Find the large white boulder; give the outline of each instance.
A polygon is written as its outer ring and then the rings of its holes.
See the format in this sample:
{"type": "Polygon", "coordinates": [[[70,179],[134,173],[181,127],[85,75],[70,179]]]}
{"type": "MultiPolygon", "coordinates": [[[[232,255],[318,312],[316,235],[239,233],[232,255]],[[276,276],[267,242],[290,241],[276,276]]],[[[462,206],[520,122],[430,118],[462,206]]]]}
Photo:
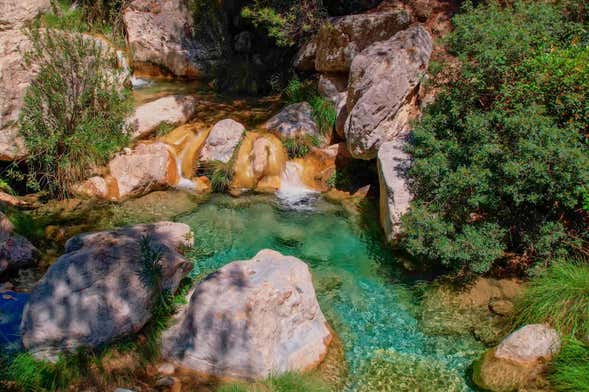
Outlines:
{"type": "Polygon", "coordinates": [[[183,309],[175,325],[163,333],[162,352],[164,357],[182,367],[213,376],[240,379],[258,379],[290,371],[304,371],[317,366],[325,356],[332,338],[330,330],[318,304],[307,265],[299,259],[270,250],[262,250],[250,260],[232,262],[210,275],[194,288],[188,305],[183,309]]]}
{"type": "Polygon", "coordinates": [[[162,222],[151,225],[138,225],[112,231],[83,234],[72,238],[65,244],[65,253],[52,265],[44,276],[33,288],[29,301],[25,308],[21,325],[21,331],[24,347],[38,358],[55,360],[60,352],[73,351],[82,346],[97,347],[138,331],[147,323],[163,289],[174,293],[180,282],[192,269],[192,264],[178,252],[193,244],[191,229],[183,223],[162,222]],[[155,261],[151,259],[146,249],[159,254],[158,264],[162,269],[156,278],[149,266],[155,261]]]}
{"type": "Polygon", "coordinates": [[[344,128],[345,136],[349,151],[357,159],[374,159],[378,150],[383,143],[392,140],[399,135],[407,131],[412,114],[416,110],[413,99],[416,95],[422,76],[426,73],[432,49],[432,40],[430,35],[422,26],[414,26],[396,34],[388,40],[376,43],[368,47],[354,58],[350,72],[346,107],[348,115],[344,128]]]}
{"type": "Polygon", "coordinates": [[[219,161],[225,163],[229,162],[233,156],[235,150],[243,138],[245,133],[245,127],[240,123],[231,119],[225,119],[216,123],[211,130],[202,149],[200,156],[200,161],[204,162],[219,161]]]}

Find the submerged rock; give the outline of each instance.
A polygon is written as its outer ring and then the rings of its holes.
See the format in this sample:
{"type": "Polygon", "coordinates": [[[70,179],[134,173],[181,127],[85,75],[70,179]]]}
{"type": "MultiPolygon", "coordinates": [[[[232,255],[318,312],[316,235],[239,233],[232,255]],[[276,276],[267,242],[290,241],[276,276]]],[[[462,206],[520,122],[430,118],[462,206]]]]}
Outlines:
{"type": "Polygon", "coordinates": [[[231,119],[225,119],[216,123],[211,130],[200,155],[200,161],[204,162],[219,161],[225,163],[229,162],[233,156],[235,150],[243,138],[245,131],[245,127],[240,123],[231,119]]]}
{"type": "Polygon", "coordinates": [[[347,72],[355,56],[373,43],[386,40],[398,32],[408,27],[412,21],[410,15],[404,11],[349,15],[332,19],[321,27],[318,33],[315,61],[315,69],[320,72],[347,72]]]}
{"type": "Polygon", "coordinates": [[[289,139],[302,136],[306,136],[319,137],[318,127],[313,118],[313,109],[308,102],[301,102],[286,106],[278,113],[267,121],[262,127],[274,133],[283,140],[289,139]]]}
{"type": "Polygon", "coordinates": [[[547,363],[559,352],[561,343],[557,331],[544,324],[532,324],[523,327],[514,332],[506,338],[494,349],[490,350],[475,364],[473,372],[473,380],[478,386],[487,390],[501,392],[546,387],[547,383],[543,375],[547,368],[547,363]]]}
{"type": "Polygon", "coordinates": [[[24,237],[14,232],[14,227],[5,215],[0,212],[0,275],[9,272],[13,272],[23,268],[34,266],[38,261],[40,255],[38,250],[24,237]]]}
{"type": "Polygon", "coordinates": [[[426,72],[432,50],[432,38],[422,26],[415,26],[396,34],[389,40],[376,43],[368,47],[355,57],[351,65],[346,108],[348,115],[344,128],[345,136],[349,151],[357,159],[374,159],[378,150],[383,143],[393,140],[408,131],[409,121],[416,110],[414,101],[420,82],[422,74],[426,72]]]}
{"type": "Polygon", "coordinates": [[[285,372],[310,370],[318,365],[326,355],[332,336],[316,298],[309,270],[306,264],[299,259],[270,250],[262,250],[251,260],[233,262],[210,275],[195,287],[188,304],[179,315],[176,324],[164,332],[162,340],[162,354],[167,359],[176,362],[179,366],[212,376],[239,379],[262,379],[274,374],[280,374],[285,372]]]}
{"type": "Polygon", "coordinates": [[[192,264],[178,252],[193,244],[192,234],[188,225],[169,222],[160,222],[152,225],[138,225],[110,231],[82,234],[72,238],[65,244],[65,253],[49,269],[43,278],[35,285],[24,311],[21,329],[23,344],[37,358],[55,360],[60,352],[71,351],[83,346],[94,347],[109,343],[116,339],[139,331],[151,317],[151,313],[163,289],[174,294],[180,282],[192,269],[192,264]],[[146,248],[159,254],[160,277],[154,277],[149,271],[149,264],[155,261],[147,256],[146,248]]]}
{"type": "Polygon", "coordinates": [[[380,190],[380,198],[379,205],[381,226],[383,227],[387,241],[391,242],[395,240],[400,233],[401,218],[409,209],[410,203],[413,198],[409,190],[407,171],[410,165],[410,155],[403,150],[406,144],[406,138],[399,138],[394,141],[383,143],[378,152],[378,167],[380,190]]]}
{"type": "Polygon", "coordinates": [[[252,190],[259,192],[270,193],[276,192],[280,187],[280,179],[288,158],[287,153],[279,139],[274,135],[267,133],[258,133],[250,132],[245,135],[237,154],[233,169],[234,173],[230,189],[230,191],[234,196],[252,190]]]}
{"type": "Polygon", "coordinates": [[[133,68],[141,74],[151,74],[154,66],[177,76],[188,77],[198,77],[209,76],[214,69],[225,62],[231,50],[231,40],[228,34],[225,19],[220,4],[215,1],[188,2],[181,0],[134,0],[123,10],[123,20],[126,28],[128,45],[133,68]]]}
{"type": "Polygon", "coordinates": [[[180,125],[187,122],[196,112],[197,97],[186,95],[173,95],[164,97],[148,103],[138,106],[132,116],[126,120],[128,125],[130,134],[133,139],[139,139],[148,136],[155,131],[162,125],[180,125]]]}

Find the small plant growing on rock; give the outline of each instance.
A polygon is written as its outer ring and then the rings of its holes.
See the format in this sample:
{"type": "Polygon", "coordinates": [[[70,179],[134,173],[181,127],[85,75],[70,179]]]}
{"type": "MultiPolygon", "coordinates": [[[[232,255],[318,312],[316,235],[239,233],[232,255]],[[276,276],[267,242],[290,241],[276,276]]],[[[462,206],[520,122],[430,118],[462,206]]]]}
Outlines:
{"type": "Polygon", "coordinates": [[[208,162],[203,169],[205,174],[209,178],[211,182],[211,186],[214,192],[222,193],[226,191],[230,186],[232,181],[233,175],[233,163],[234,163],[233,159],[226,163],[220,161],[216,161],[208,162]]]}
{"type": "Polygon", "coordinates": [[[126,92],[120,88],[116,56],[104,43],[87,36],[50,30],[44,31],[33,30],[30,34],[32,48],[26,55],[26,62],[39,68],[38,75],[27,90],[20,116],[20,134],[23,138],[29,154],[25,161],[28,171],[26,178],[28,187],[34,191],[43,190],[56,197],[69,197],[74,185],[87,177],[95,168],[105,164],[114,153],[127,143],[128,138],[124,125],[125,116],[130,108],[126,92]]]}
{"type": "Polygon", "coordinates": [[[287,151],[289,159],[300,158],[304,157],[306,155],[311,151],[304,137],[297,137],[291,138],[284,140],[283,144],[287,151]]]}

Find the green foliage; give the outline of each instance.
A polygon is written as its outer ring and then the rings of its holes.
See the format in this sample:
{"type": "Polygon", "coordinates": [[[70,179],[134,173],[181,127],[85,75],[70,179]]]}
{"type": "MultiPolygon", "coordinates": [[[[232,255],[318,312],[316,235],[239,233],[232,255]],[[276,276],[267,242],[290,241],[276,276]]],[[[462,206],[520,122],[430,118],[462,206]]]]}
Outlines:
{"type": "Polygon", "coordinates": [[[124,127],[124,120],[131,106],[126,94],[117,83],[116,56],[97,41],[81,35],[51,31],[32,30],[31,35],[33,46],[27,57],[28,62],[39,66],[38,78],[32,82],[26,93],[20,116],[20,133],[24,140],[29,153],[26,162],[29,171],[26,178],[28,187],[33,191],[46,190],[53,196],[70,196],[73,185],[86,178],[92,169],[105,164],[114,153],[127,143],[128,137],[124,127]]]}
{"type": "Polygon", "coordinates": [[[242,384],[228,384],[220,386],[217,390],[219,392],[256,392],[260,391],[273,392],[328,392],[331,390],[328,385],[317,377],[311,374],[287,373],[279,376],[272,376],[266,380],[250,384],[240,383],[242,384]]]}
{"type": "Polygon", "coordinates": [[[357,385],[357,392],[370,392],[374,391],[391,392],[433,391],[464,392],[468,390],[462,378],[457,372],[449,370],[442,364],[433,359],[427,360],[408,354],[402,354],[392,350],[377,350],[372,357],[362,368],[357,385]]]}
{"type": "Polygon", "coordinates": [[[300,1],[286,0],[253,0],[251,5],[246,6],[242,9],[241,16],[252,23],[255,27],[259,27],[266,30],[269,37],[273,39],[278,46],[287,47],[297,44],[300,40],[316,31],[323,22],[327,16],[321,0],[304,0],[300,1]]]}
{"type": "Polygon", "coordinates": [[[293,138],[286,139],[283,144],[287,151],[289,159],[301,158],[308,154],[310,150],[305,137],[298,136],[293,138]]]}
{"type": "MultiPolygon", "coordinates": [[[[204,174],[210,179],[211,183],[212,190],[215,192],[222,193],[226,191],[230,186],[233,178],[233,167],[234,161],[233,159],[226,163],[220,161],[216,161],[208,162],[203,169],[204,169],[204,174]]],[[[236,152],[238,149],[236,147],[236,152]]]]}
{"type": "Polygon", "coordinates": [[[455,30],[448,38],[449,48],[463,63],[458,78],[448,84],[435,103],[429,106],[414,131],[409,151],[415,157],[409,173],[416,202],[403,222],[406,235],[404,246],[409,253],[426,262],[437,263],[452,269],[485,273],[498,260],[508,254],[525,255],[527,260],[565,255],[573,249],[579,249],[587,239],[578,211],[589,179],[589,157],[585,135],[589,125],[587,47],[575,44],[584,33],[581,25],[567,20],[558,7],[545,2],[516,1],[510,6],[501,7],[496,1],[474,7],[467,1],[462,13],[454,18],[455,30]]]}
{"type": "Polygon", "coordinates": [[[589,391],[589,345],[579,340],[570,337],[564,344],[556,359],[553,363],[549,377],[553,387],[558,391],[563,392],[585,392],[589,391]]]}
{"type": "Polygon", "coordinates": [[[589,265],[580,261],[574,262],[559,261],[542,273],[531,280],[527,289],[517,303],[516,317],[515,321],[516,325],[520,325],[536,323],[548,323],[564,335],[570,335],[586,338],[589,333],[589,290],[589,265]]]}
{"type": "Polygon", "coordinates": [[[70,1],[66,0],[59,0],[52,2],[54,12],[49,12],[42,15],[39,21],[40,23],[39,27],[76,32],[87,32],[90,28],[88,24],[85,22],[84,11],[81,7],[73,7],[70,1]]]}
{"type": "Polygon", "coordinates": [[[293,78],[289,82],[283,93],[286,102],[293,103],[305,102],[309,103],[313,110],[313,118],[321,135],[325,136],[330,135],[333,130],[336,121],[337,113],[334,104],[323,97],[317,91],[316,85],[311,80],[301,81],[297,78],[293,78]]]}
{"type": "Polygon", "coordinates": [[[166,135],[176,128],[177,127],[173,124],[168,122],[163,122],[157,126],[154,132],[156,136],[157,137],[161,137],[166,135]]]}
{"type": "Polygon", "coordinates": [[[0,191],[6,192],[11,194],[14,193],[14,192],[8,181],[3,178],[0,178],[0,191]]]}

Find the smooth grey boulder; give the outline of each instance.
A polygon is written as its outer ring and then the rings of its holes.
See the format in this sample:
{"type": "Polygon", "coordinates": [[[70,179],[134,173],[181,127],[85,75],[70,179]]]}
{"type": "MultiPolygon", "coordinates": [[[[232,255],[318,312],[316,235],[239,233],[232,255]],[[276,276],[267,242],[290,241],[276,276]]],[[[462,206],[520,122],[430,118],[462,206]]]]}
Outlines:
{"type": "Polygon", "coordinates": [[[213,376],[248,380],[265,378],[272,374],[308,370],[318,365],[326,355],[332,335],[318,304],[307,265],[296,257],[286,256],[272,250],[262,250],[250,260],[230,263],[207,277],[193,289],[188,305],[181,311],[176,320],[176,324],[164,332],[162,340],[162,356],[180,367],[213,376]]]}
{"type": "Polygon", "coordinates": [[[65,254],[58,258],[32,290],[29,301],[25,308],[21,325],[21,333],[24,347],[38,359],[56,360],[59,352],[72,351],[80,347],[97,347],[138,331],[146,324],[162,290],[174,293],[180,282],[192,269],[192,264],[180,255],[181,250],[193,244],[192,233],[187,225],[179,223],[161,222],[153,224],[132,226],[116,230],[82,234],[69,239],[65,246],[65,254]],[[159,253],[158,265],[162,268],[159,280],[148,272],[149,258],[146,249],[159,253]]]}
{"type": "Polygon", "coordinates": [[[313,110],[310,104],[306,102],[302,102],[289,105],[285,107],[278,113],[268,120],[262,127],[274,133],[283,140],[305,135],[314,136],[319,136],[318,128],[313,118],[313,110]]]}
{"type": "Polygon", "coordinates": [[[542,360],[549,360],[560,351],[561,342],[558,332],[546,324],[531,324],[523,327],[512,333],[500,343],[495,352],[495,358],[503,359],[522,364],[528,364],[531,362],[536,362],[542,360]]]}
{"type": "Polygon", "coordinates": [[[0,212],[0,275],[7,272],[13,272],[23,268],[34,266],[38,261],[40,255],[38,250],[24,237],[14,232],[14,227],[5,215],[0,212]]]}
{"type": "Polygon", "coordinates": [[[348,149],[355,159],[374,159],[378,150],[383,143],[391,140],[408,130],[410,120],[416,110],[413,100],[417,93],[421,79],[427,70],[432,48],[432,40],[430,35],[422,26],[415,26],[394,35],[391,39],[373,44],[355,57],[352,63],[348,88],[347,105],[348,116],[344,127],[344,131],[348,149]]]}
{"type": "Polygon", "coordinates": [[[148,72],[154,65],[177,76],[188,77],[210,76],[212,72],[229,58],[232,43],[230,38],[221,4],[214,0],[202,0],[198,2],[192,2],[181,0],[134,0],[123,10],[123,19],[127,34],[127,41],[133,68],[140,71],[144,68],[148,72]]]}
{"type": "Polygon", "coordinates": [[[409,190],[407,172],[411,161],[410,155],[405,152],[404,148],[407,142],[407,135],[400,137],[393,141],[382,144],[378,152],[377,164],[378,168],[380,189],[380,199],[379,204],[381,225],[389,242],[394,241],[400,233],[401,218],[409,209],[412,196],[409,190]]]}
{"type": "MultiPolygon", "coordinates": [[[[411,17],[406,11],[397,11],[350,15],[341,17],[333,18],[322,26],[317,34],[314,66],[318,72],[347,72],[355,56],[373,43],[389,39],[396,33],[408,27],[412,21],[411,17]]],[[[307,47],[306,52],[308,58],[311,49],[307,47]]]]}
{"type": "Polygon", "coordinates": [[[243,138],[245,133],[245,127],[240,123],[231,119],[225,119],[216,123],[211,130],[202,149],[200,156],[200,161],[204,162],[219,161],[225,163],[229,162],[233,155],[235,150],[243,138]]]}

